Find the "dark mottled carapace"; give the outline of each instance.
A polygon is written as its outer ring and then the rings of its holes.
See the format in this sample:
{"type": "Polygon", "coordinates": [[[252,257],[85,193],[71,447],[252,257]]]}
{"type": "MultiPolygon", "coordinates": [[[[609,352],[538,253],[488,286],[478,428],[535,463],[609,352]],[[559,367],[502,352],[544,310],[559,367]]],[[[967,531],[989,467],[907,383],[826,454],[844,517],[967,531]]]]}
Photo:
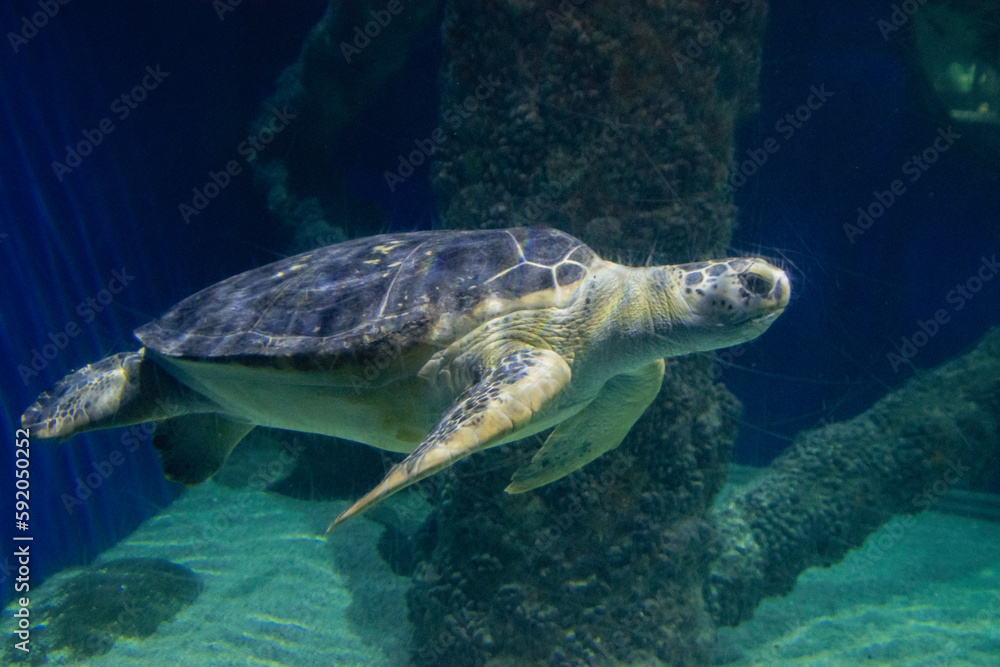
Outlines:
{"type": "Polygon", "coordinates": [[[508,230],[458,231],[428,231],[367,237],[311,251],[234,276],[181,301],[160,318],[135,331],[145,346],[167,356],[223,359],[231,356],[253,364],[253,357],[283,357],[295,367],[324,366],[338,357],[356,357],[362,350],[390,346],[397,350],[419,344],[446,345],[486,318],[514,310],[548,305],[545,299],[531,300],[530,296],[570,286],[583,278],[597,256],[579,240],[553,229],[523,228],[508,230]],[[441,326],[446,317],[450,326],[441,326]]]}

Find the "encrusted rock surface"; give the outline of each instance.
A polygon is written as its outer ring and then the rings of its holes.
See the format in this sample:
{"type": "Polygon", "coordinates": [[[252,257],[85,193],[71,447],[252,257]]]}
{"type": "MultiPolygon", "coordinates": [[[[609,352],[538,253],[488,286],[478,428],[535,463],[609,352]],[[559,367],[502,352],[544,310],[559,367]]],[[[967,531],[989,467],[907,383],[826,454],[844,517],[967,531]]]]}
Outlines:
{"type": "Polygon", "coordinates": [[[453,1],[447,5],[444,29],[445,62],[442,79],[442,125],[452,133],[439,149],[434,179],[443,227],[500,227],[534,224],[558,227],[578,236],[608,258],[622,261],[671,263],[691,260],[724,250],[729,240],[735,212],[725,180],[732,157],[734,125],[742,115],[755,111],[765,4],[751,0],[725,3],[576,1],[550,2],[509,0],[487,3],[453,1]]]}
{"type": "MultiPolygon", "coordinates": [[[[449,137],[437,149],[434,182],[443,227],[468,228],[545,225],[572,232],[609,259],[634,263],[675,263],[723,254],[736,216],[726,179],[737,119],[755,108],[765,4],[751,1],[718,5],[695,2],[453,2],[446,5],[441,113],[449,137]]],[[[409,599],[415,634],[413,661],[417,664],[593,664],[615,662],[701,664],[710,658],[713,624],[701,596],[715,545],[708,509],[722,485],[739,408],[733,396],[711,380],[711,359],[695,356],[671,363],[663,391],[621,446],[563,480],[519,497],[502,493],[511,473],[538,448],[539,440],[477,455],[437,476],[435,507],[419,541],[425,546],[409,599]]]]}
{"type": "Polygon", "coordinates": [[[762,598],[789,592],[799,574],[808,567],[832,565],[895,515],[911,515],[928,509],[953,486],[979,481],[995,469],[1000,459],[1000,329],[994,329],[968,354],[929,371],[925,371],[854,419],[806,432],[775,462],[757,485],[724,508],[715,519],[721,536],[720,557],[712,566],[708,602],[714,618],[719,625],[736,625],[749,618],[762,598]]]}
{"type": "Polygon", "coordinates": [[[713,626],[701,600],[713,546],[713,532],[704,512],[723,485],[739,408],[724,387],[711,383],[707,359],[694,357],[669,364],[662,398],[631,431],[624,444],[568,477],[527,494],[512,496],[502,492],[514,470],[529,459],[539,444],[536,440],[480,453],[435,476],[434,508],[417,541],[424,549],[409,596],[410,616],[416,628],[413,660],[417,664],[472,665],[498,659],[498,664],[582,664],[658,660],[700,663],[709,655],[713,626]]]}

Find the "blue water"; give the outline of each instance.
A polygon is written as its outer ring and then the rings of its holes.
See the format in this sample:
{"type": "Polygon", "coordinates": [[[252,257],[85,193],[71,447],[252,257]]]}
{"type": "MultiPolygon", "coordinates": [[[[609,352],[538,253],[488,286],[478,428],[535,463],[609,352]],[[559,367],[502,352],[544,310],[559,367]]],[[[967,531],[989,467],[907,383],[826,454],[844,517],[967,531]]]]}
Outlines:
{"type": "MultiPolygon", "coordinates": [[[[185,225],[177,206],[231,158],[280,72],[296,58],[303,38],[325,8],[315,0],[288,7],[247,0],[220,20],[211,3],[84,3],[71,1],[16,53],[5,40],[0,80],[2,171],[0,182],[0,337],[3,453],[0,533],[5,556],[14,528],[8,507],[13,438],[21,411],[42,391],[69,371],[116,351],[137,347],[129,332],[175,302],[210,283],[278,257],[288,241],[246,172],[234,179],[204,213],[185,225]],[[107,116],[115,127],[73,171],[57,176],[51,165],[107,116]],[[149,67],[167,73],[124,118],[112,101],[147,77],[149,67]]],[[[776,137],[780,146],[736,193],[741,212],[733,252],[760,252],[784,262],[793,277],[795,300],[785,316],[721,376],[746,406],[734,460],[759,465],[769,462],[798,430],[856,414],[919,371],[907,364],[894,368],[887,356],[941,307],[950,318],[912,360],[919,370],[960,354],[1000,320],[1000,279],[988,283],[959,310],[947,295],[1000,249],[998,170],[958,142],[852,244],[842,228],[889,186],[911,154],[931,144],[943,123],[923,106],[898,42],[881,38],[874,21],[890,13],[890,3],[841,3],[828,9],[801,2],[775,2],[765,46],[760,112],[740,129],[738,154],[745,157],[776,137]],[[788,136],[775,123],[807,100],[814,86],[832,94],[802,127],[788,136]]],[[[67,445],[33,442],[31,521],[36,581],[70,565],[88,562],[175,498],[180,489],[164,482],[152,448],[141,442],[82,506],[64,506],[63,497],[126,443],[119,431],[79,436],[67,445]]],[[[427,168],[389,197],[380,172],[400,150],[435,126],[439,46],[430,35],[418,41],[404,72],[392,79],[384,95],[334,149],[350,188],[385,211],[391,230],[430,228],[434,219],[427,168]]],[[[15,30],[36,5],[22,1],[0,8],[0,29],[15,30]]],[[[1,576],[3,602],[13,595],[11,576],[1,576]]]]}
{"type": "MultiPolygon", "coordinates": [[[[0,190],[0,255],[2,318],[4,471],[12,468],[12,438],[25,405],[64,374],[114,351],[136,347],[130,331],[196,289],[272,258],[282,239],[268,222],[265,204],[247,172],[235,180],[200,218],[185,226],[177,206],[233,155],[262,99],[272,90],[275,78],[297,55],[304,35],[323,12],[323,2],[301,3],[295,12],[268,10],[252,1],[220,21],[210,3],[145,3],[141,5],[101,2],[68,4],[15,54],[5,38],[0,90],[4,120],[0,128],[4,159],[0,190]],[[65,160],[67,144],[76,144],[108,117],[115,127],[76,168],[58,178],[50,163],[65,160]],[[167,73],[133,110],[113,102],[142,82],[147,65],[167,73]],[[31,367],[31,356],[67,330],[79,332],[35,365],[42,369],[23,378],[16,367],[31,367]],[[122,269],[128,275],[127,286],[107,305],[88,306],[122,269]]],[[[112,484],[100,485],[82,508],[65,509],[59,496],[74,493],[75,479],[93,472],[91,462],[102,462],[123,445],[119,431],[78,437],[68,448],[37,441],[32,449],[32,529],[35,542],[33,577],[41,578],[70,564],[88,562],[179,493],[164,482],[153,449],[147,445],[130,452],[112,484]]],[[[31,3],[0,9],[0,24],[6,32],[20,27],[23,13],[38,9],[31,3]]],[[[11,512],[5,511],[1,523],[5,546],[13,529],[11,512]]],[[[1,587],[4,601],[13,594],[9,577],[1,587]]],[[[3,507],[7,509],[9,481],[5,479],[3,507]]]]}
{"type": "Polygon", "coordinates": [[[961,139],[913,183],[901,170],[910,157],[930,145],[947,122],[930,115],[908,70],[901,41],[884,40],[875,23],[891,14],[890,3],[842,3],[826,8],[795,2],[773,3],[762,66],[760,114],[742,129],[739,153],[742,159],[773,136],[781,146],[735,196],[741,213],[734,248],[774,253],[792,263],[795,318],[785,318],[752,347],[758,367],[730,372],[724,379],[744,403],[751,428],[742,429],[735,457],[739,461],[763,466],[787,443],[781,439],[825,420],[835,421],[861,412],[880,396],[915,375],[910,365],[893,365],[887,357],[941,307],[952,317],[912,360],[918,368],[931,368],[969,347],[990,327],[999,324],[1000,282],[990,282],[960,309],[946,300],[950,291],[976,273],[982,259],[1000,251],[998,172],[961,145],[961,139]],[[857,207],[867,207],[899,177],[908,188],[874,224],[851,242],[843,226],[858,219],[857,207]],[[774,125],[808,99],[812,86],[824,86],[832,95],[790,138],[774,125]],[[753,376],[755,371],[774,373],[779,377],[753,376]]]}

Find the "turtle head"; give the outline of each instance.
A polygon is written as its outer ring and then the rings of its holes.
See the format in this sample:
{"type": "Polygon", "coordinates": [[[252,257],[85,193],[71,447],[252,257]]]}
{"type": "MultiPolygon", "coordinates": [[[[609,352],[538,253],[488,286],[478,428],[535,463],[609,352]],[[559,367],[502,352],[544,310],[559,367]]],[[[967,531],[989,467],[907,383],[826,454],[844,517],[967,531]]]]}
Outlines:
{"type": "Polygon", "coordinates": [[[750,340],[762,334],[784,310],[790,299],[790,282],[784,271],[763,259],[755,258],[730,258],[717,260],[665,267],[670,275],[670,285],[679,292],[684,307],[674,310],[666,325],[668,338],[682,341],[686,352],[702,351],[726,347],[750,340]]]}

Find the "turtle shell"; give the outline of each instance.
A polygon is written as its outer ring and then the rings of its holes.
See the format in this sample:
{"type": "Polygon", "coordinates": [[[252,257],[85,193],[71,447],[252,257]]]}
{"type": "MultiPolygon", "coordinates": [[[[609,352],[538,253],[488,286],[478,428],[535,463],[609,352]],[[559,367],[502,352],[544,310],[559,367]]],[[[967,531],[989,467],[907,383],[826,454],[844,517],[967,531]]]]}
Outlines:
{"type": "Polygon", "coordinates": [[[302,368],[330,367],[346,357],[363,358],[389,341],[396,350],[423,344],[442,348],[491,318],[514,311],[566,305],[572,300],[577,286],[599,258],[579,240],[560,231],[544,228],[519,228],[507,230],[455,231],[428,231],[368,237],[313,250],[231,277],[184,299],[158,319],[137,329],[135,334],[146,347],[167,356],[274,365],[276,360],[302,368]]]}

